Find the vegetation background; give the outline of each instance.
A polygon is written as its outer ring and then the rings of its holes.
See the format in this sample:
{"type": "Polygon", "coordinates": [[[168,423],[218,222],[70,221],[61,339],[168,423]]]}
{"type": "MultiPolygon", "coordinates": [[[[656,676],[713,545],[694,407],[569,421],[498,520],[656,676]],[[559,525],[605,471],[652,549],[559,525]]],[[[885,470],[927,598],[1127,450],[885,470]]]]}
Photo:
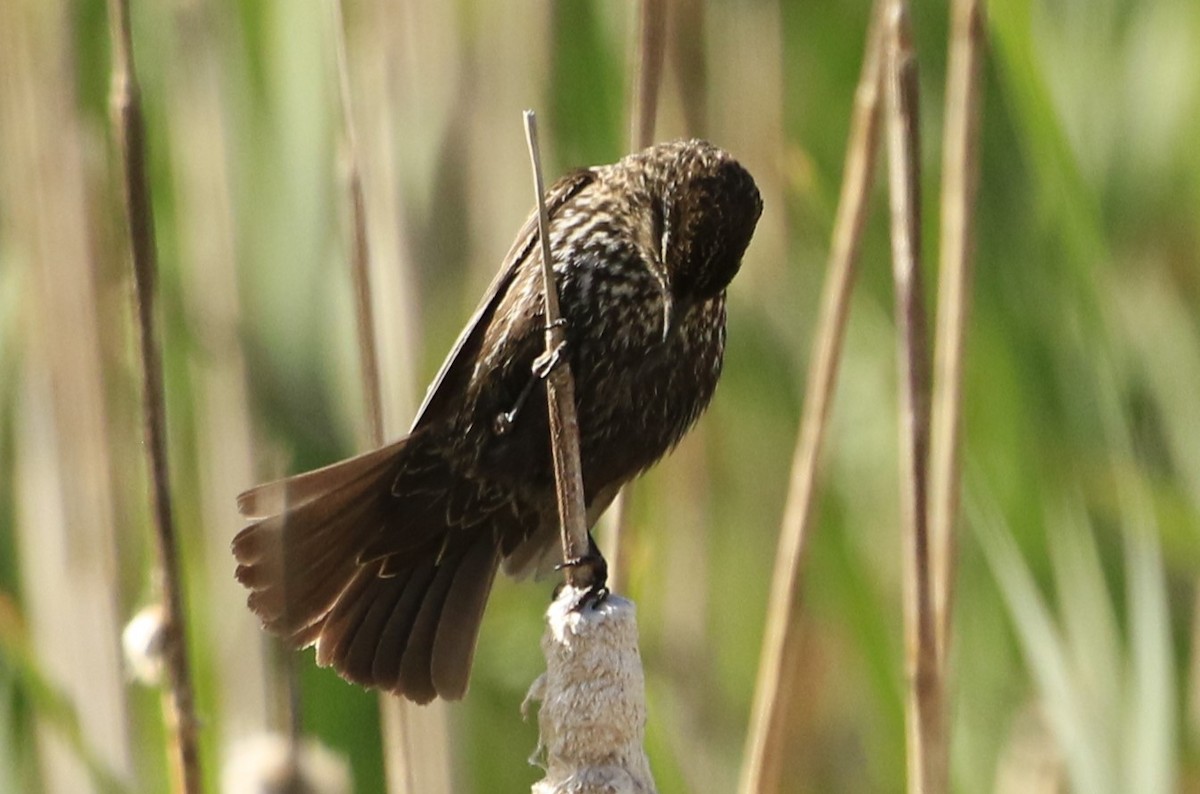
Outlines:
{"type": "MultiPolygon", "coordinates": [[[[1196,647],[1200,527],[1200,9],[1193,0],[996,0],[989,5],[974,287],[965,394],[965,491],[952,652],[952,775],[956,791],[1200,792],[1200,662],[1196,647]]],[[[133,2],[135,52],[146,105],[159,252],[171,460],[209,788],[244,737],[283,721],[276,665],[231,576],[236,493],[264,478],[321,465],[358,450],[365,435],[347,254],[350,242],[333,19],[328,3],[267,0],[133,2]]],[[[0,20],[0,791],[165,790],[162,714],[156,693],[128,683],[118,652],[119,629],[153,593],[149,523],[117,162],[109,121],[109,37],[101,0],[3,0],[0,20]]],[[[631,518],[638,534],[628,588],[639,607],[650,710],[648,747],[661,791],[734,791],[753,689],[775,546],[868,15],[866,0],[673,2],[658,138],[704,136],[735,153],[758,179],[767,209],[732,292],[726,376],[701,427],[634,489],[631,518]]],[[[627,152],[635,6],[612,0],[480,2],[349,0],[344,38],[367,204],[390,437],[403,432],[426,384],[503,256],[532,203],[519,111],[538,109],[548,177],[627,152]]],[[[894,350],[885,183],[881,170],[852,312],[802,604],[804,667],[792,696],[787,791],[903,791],[904,735],[894,350]]],[[[526,762],[538,738],[517,707],[542,665],[538,642],[551,585],[497,582],[467,699],[447,710],[455,791],[523,791],[541,774],[526,762]]],[[[308,652],[300,670],[304,730],[349,759],[358,791],[383,790],[376,698],[313,666],[308,652]]],[[[918,0],[913,18],[922,73],[926,251],[934,251],[947,18],[944,4],[918,0]]]]}

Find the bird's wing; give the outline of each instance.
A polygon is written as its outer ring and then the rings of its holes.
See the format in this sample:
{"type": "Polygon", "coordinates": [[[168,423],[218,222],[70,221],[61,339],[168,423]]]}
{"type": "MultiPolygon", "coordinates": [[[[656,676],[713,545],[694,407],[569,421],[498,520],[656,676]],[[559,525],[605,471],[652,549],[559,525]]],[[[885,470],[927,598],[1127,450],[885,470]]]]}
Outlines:
{"type": "MultiPolygon", "coordinates": [[[[521,264],[530,254],[538,240],[537,230],[538,217],[536,209],[522,227],[514,243],[477,308],[461,333],[428,389],[414,421],[412,432],[429,422],[445,415],[446,410],[452,406],[456,397],[463,394],[472,374],[473,365],[490,320],[512,282],[521,264]]],[[[561,178],[549,189],[546,199],[547,213],[552,220],[560,209],[596,179],[596,172],[591,169],[583,169],[561,178]]]]}

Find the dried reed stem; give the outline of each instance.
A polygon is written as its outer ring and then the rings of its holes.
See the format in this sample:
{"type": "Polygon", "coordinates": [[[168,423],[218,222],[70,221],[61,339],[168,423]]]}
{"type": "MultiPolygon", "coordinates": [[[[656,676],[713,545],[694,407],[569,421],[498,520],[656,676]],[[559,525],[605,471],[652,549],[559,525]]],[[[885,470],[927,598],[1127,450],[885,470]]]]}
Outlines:
{"type": "Polygon", "coordinates": [[[950,629],[956,550],[954,529],[959,510],[961,464],[959,456],[964,348],[972,279],[973,211],[977,187],[980,102],[980,65],[983,42],[983,0],[956,0],[952,3],[946,98],[941,196],[940,263],[931,436],[929,523],[933,570],[933,597],[940,664],[945,671],[950,629]]]}
{"type": "Polygon", "coordinates": [[[638,151],[649,146],[653,143],[666,40],[666,0],[641,0],[640,5],[637,55],[631,117],[631,143],[633,151],[638,151]]]}
{"type": "Polygon", "coordinates": [[[826,277],[822,294],[813,356],[809,368],[802,420],[793,459],[789,491],[777,550],[768,615],[740,786],[742,794],[760,794],[779,790],[785,738],[785,718],[797,661],[798,607],[820,456],[838,371],[844,333],[873,180],[880,133],[882,69],[882,12],[886,0],[875,0],[851,122],[843,178],[826,277]]]}
{"type": "Polygon", "coordinates": [[[144,119],[133,57],[128,0],[109,0],[108,9],[113,51],[113,68],[111,94],[114,123],[123,161],[126,219],[129,227],[142,381],[145,445],[152,482],[151,495],[158,554],[158,577],[166,614],[163,651],[169,687],[164,708],[169,717],[176,789],[192,794],[202,792],[201,771],[198,750],[198,731],[187,649],[180,563],[174,528],[167,457],[164,388],[156,312],[157,259],[151,198],[146,163],[144,119]]]}
{"type": "Polygon", "coordinates": [[[886,105],[893,262],[899,373],[899,431],[904,622],[905,626],[907,773],[909,794],[940,794],[948,788],[948,762],[944,707],[945,690],[939,662],[927,516],[930,389],[928,343],[920,261],[920,174],[917,70],[906,3],[896,0],[890,4],[887,22],[886,105]]]}
{"type": "Polygon", "coordinates": [[[361,371],[369,442],[372,447],[382,446],[384,438],[381,389],[372,298],[369,248],[364,193],[361,174],[359,150],[353,117],[341,0],[330,0],[329,4],[333,18],[333,35],[342,122],[341,130],[352,230],[350,261],[355,303],[359,359],[361,371]]]}
{"type": "MultiPolygon", "coordinates": [[[[584,558],[589,546],[580,457],[580,447],[573,378],[568,361],[564,358],[551,368],[547,381],[547,393],[550,432],[554,465],[564,564],[584,558]]],[[[560,311],[549,238],[549,219],[545,201],[535,112],[526,109],[523,116],[536,196],[543,277],[546,356],[556,356],[563,353],[566,337],[560,311]]],[[[564,567],[566,584],[584,589],[594,583],[579,575],[586,573],[590,579],[591,571],[569,564],[564,567]]]]}
{"type": "MultiPolygon", "coordinates": [[[[377,447],[383,444],[385,432],[382,404],[383,387],[378,364],[379,348],[376,334],[371,276],[371,255],[368,238],[365,196],[361,168],[361,155],[355,126],[341,0],[330,0],[335,58],[340,99],[342,146],[352,229],[350,261],[356,311],[357,339],[369,446],[377,447]]],[[[393,794],[414,794],[420,791],[447,791],[451,790],[449,770],[444,763],[445,725],[440,704],[421,709],[382,692],[379,696],[380,719],[387,790],[393,794]]]]}
{"type": "MultiPolygon", "coordinates": [[[[630,118],[630,146],[632,151],[639,151],[653,144],[666,41],[666,0],[640,0],[639,15],[630,118]]],[[[609,570],[611,587],[616,592],[627,591],[631,552],[635,537],[629,521],[629,504],[633,487],[631,483],[621,488],[612,505],[612,535],[613,557],[609,570]]]]}

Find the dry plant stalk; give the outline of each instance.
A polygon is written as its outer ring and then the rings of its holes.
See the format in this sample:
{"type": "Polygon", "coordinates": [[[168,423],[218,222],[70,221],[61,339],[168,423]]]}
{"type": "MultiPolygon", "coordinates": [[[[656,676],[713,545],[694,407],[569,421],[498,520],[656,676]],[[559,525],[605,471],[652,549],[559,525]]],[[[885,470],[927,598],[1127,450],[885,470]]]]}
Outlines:
{"type": "Polygon", "coordinates": [[[946,98],[941,196],[940,263],[931,436],[929,523],[933,571],[932,581],[939,662],[945,672],[949,641],[956,549],[954,529],[959,510],[960,486],[960,434],[964,351],[972,282],[973,215],[978,179],[978,153],[981,94],[980,74],[984,11],[981,0],[956,0],[952,3],[946,98]]]}
{"type": "Polygon", "coordinates": [[[563,355],[566,339],[555,280],[535,112],[526,109],[524,121],[536,197],[544,299],[545,353],[552,361],[546,381],[549,424],[566,583],[550,607],[542,645],[548,671],[535,682],[525,703],[539,699],[539,751],[545,752],[547,775],[532,788],[535,794],[623,792],[653,794],[655,788],[643,747],[645,719],[644,679],[637,642],[634,604],[615,595],[590,610],[578,608],[596,584],[593,567],[573,565],[589,551],[574,382],[569,363],[563,355]]]}
{"type": "Polygon", "coordinates": [[[580,609],[597,585],[594,566],[574,565],[589,552],[587,516],[583,501],[583,469],[580,457],[580,429],[575,402],[575,379],[563,354],[566,335],[558,301],[550,242],[550,216],[547,211],[536,115],[527,109],[523,116],[538,211],[538,237],[541,249],[542,293],[545,297],[546,355],[551,362],[546,379],[546,394],[559,522],[562,531],[565,586],[559,590],[546,614],[547,629],[541,643],[547,670],[533,684],[521,711],[533,700],[542,700],[538,716],[539,752],[544,753],[546,777],[534,785],[533,794],[603,794],[609,792],[654,794],[654,781],[642,746],[646,724],[646,697],[641,659],[637,649],[637,625],[634,603],[614,595],[588,609],[580,609]]]}
{"type": "MultiPolygon", "coordinates": [[[[341,132],[352,231],[350,255],[351,275],[354,293],[358,348],[369,447],[374,448],[383,445],[385,433],[382,404],[383,389],[379,368],[379,349],[376,335],[371,277],[371,263],[360,153],[354,120],[341,0],[329,0],[342,121],[341,132]]],[[[378,695],[387,790],[395,794],[412,794],[423,791],[451,791],[450,770],[442,762],[447,743],[443,704],[436,704],[420,708],[385,693],[378,695]]],[[[295,681],[289,681],[289,687],[295,689],[295,681]]]]}
{"type": "Polygon", "coordinates": [[[333,34],[342,123],[341,132],[352,227],[350,261],[356,314],[359,358],[364,387],[363,394],[366,411],[368,439],[372,447],[382,446],[384,439],[381,390],[371,288],[370,259],[365,203],[358,144],[353,117],[341,0],[329,0],[333,21],[333,34]]]}
{"type": "Polygon", "coordinates": [[[819,462],[841,355],[842,344],[873,181],[880,134],[883,53],[882,15],[886,0],[877,0],[872,11],[850,129],[843,178],[825,283],[822,291],[817,332],[807,380],[800,430],[794,455],[788,495],[776,557],[766,629],[739,791],[745,794],[779,791],[785,734],[785,720],[796,663],[799,604],[819,462]]]}
{"type": "Polygon", "coordinates": [[[886,76],[888,157],[899,374],[900,482],[901,493],[903,592],[905,634],[907,769],[908,791],[912,794],[940,794],[948,789],[948,768],[944,679],[940,665],[933,599],[931,551],[927,520],[930,401],[929,355],[920,261],[920,211],[918,93],[916,64],[906,3],[896,0],[889,7],[887,23],[887,63],[886,76]]]}
{"type": "Polygon", "coordinates": [[[113,50],[112,101],[114,121],[123,163],[126,218],[129,227],[143,393],[145,445],[152,482],[151,494],[158,553],[158,580],[166,613],[165,637],[163,653],[169,688],[164,706],[170,722],[176,788],[190,794],[198,794],[203,789],[198,751],[198,729],[187,650],[180,564],[173,519],[168,470],[163,376],[156,315],[157,258],[149,180],[147,175],[144,119],[133,57],[128,0],[108,0],[108,11],[113,50]]]}
{"type": "MultiPolygon", "coordinates": [[[[574,384],[568,361],[564,359],[552,365],[546,383],[550,431],[562,541],[565,579],[569,586],[585,588],[594,582],[580,580],[578,567],[570,564],[584,557],[589,547],[580,456],[580,446],[574,384]]],[[[545,201],[535,112],[526,109],[523,116],[536,196],[543,280],[546,356],[559,356],[565,348],[566,338],[553,271],[553,262],[549,239],[549,219],[545,201]]]]}
{"type": "MultiPolygon", "coordinates": [[[[630,135],[631,151],[639,151],[653,144],[657,114],[658,100],[665,54],[667,9],[665,0],[640,0],[639,17],[630,120],[630,135]]],[[[632,545],[634,541],[633,531],[629,523],[629,505],[632,483],[627,483],[619,492],[611,507],[613,516],[612,527],[613,558],[609,570],[609,581],[614,592],[624,592],[627,588],[632,545]]]]}
{"type": "Polygon", "coordinates": [[[640,5],[637,54],[631,114],[631,142],[633,151],[638,151],[653,144],[666,41],[666,0],[641,0],[640,5]]]}

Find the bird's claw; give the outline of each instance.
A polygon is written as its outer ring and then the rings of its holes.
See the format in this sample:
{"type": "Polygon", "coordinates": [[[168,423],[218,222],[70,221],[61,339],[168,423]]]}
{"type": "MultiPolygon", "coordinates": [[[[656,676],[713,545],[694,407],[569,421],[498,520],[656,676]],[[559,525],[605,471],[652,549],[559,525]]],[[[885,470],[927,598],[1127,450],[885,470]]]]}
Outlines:
{"type": "Polygon", "coordinates": [[[493,432],[498,436],[503,436],[508,434],[512,428],[520,406],[518,405],[512,410],[499,413],[495,418],[493,422],[493,432]]]}
{"type": "Polygon", "coordinates": [[[553,371],[565,361],[566,342],[562,341],[552,349],[545,351],[534,360],[531,368],[535,378],[545,381],[553,371]]]}
{"type": "MultiPolygon", "coordinates": [[[[531,366],[532,376],[522,389],[517,398],[511,410],[499,413],[493,420],[493,432],[498,436],[505,436],[511,431],[515,421],[529,397],[534,385],[539,382],[544,382],[549,376],[551,372],[565,361],[566,342],[562,341],[552,350],[545,351],[534,360],[531,366]]],[[[556,322],[565,324],[565,319],[556,322]]]]}
{"type": "MultiPolygon", "coordinates": [[[[578,590],[578,594],[569,607],[571,611],[580,611],[587,607],[596,607],[603,603],[610,593],[607,583],[608,569],[606,559],[594,548],[583,556],[570,559],[555,566],[556,571],[571,569],[573,573],[573,586],[578,590]]],[[[553,594],[557,597],[566,583],[562,583],[553,594]]]]}

